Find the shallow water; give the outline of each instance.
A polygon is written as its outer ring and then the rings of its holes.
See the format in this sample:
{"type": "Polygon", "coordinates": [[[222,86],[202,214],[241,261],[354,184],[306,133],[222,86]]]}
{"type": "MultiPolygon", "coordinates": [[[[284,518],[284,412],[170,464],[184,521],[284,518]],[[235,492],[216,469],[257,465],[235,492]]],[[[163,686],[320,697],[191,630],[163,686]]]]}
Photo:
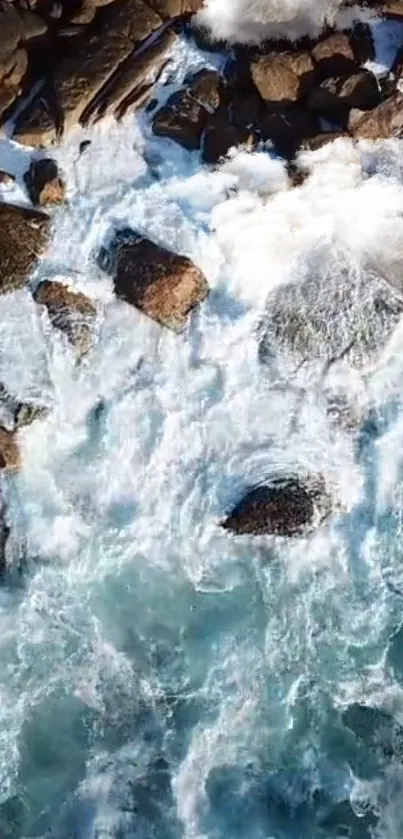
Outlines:
{"type": "MultiPolygon", "coordinates": [[[[262,363],[258,346],[272,291],[301,278],[314,263],[321,295],[331,265],[342,261],[355,276],[370,267],[397,283],[403,248],[402,144],[398,141],[354,148],[343,140],[302,159],[312,172],[302,187],[289,190],[283,164],[266,153],[238,154],[214,172],[201,167],[199,158],[151,135],[145,117],[106,123],[93,130],[90,145],[79,159],[78,144],[90,135],[78,130],[56,154],[68,183],[68,206],[55,212],[52,244],[32,279],[57,278],[88,294],[99,308],[94,350],[81,364],[25,291],[0,298],[0,378],[20,398],[39,398],[52,408],[48,418],[21,432],[25,468],[7,487],[16,549],[25,548],[26,560],[22,575],[15,565],[0,593],[0,836],[5,839],[200,839],[332,839],[336,837],[402,839],[403,766],[398,745],[358,738],[343,722],[342,711],[355,702],[385,709],[403,726],[402,545],[403,327],[400,319],[384,337],[380,351],[356,370],[344,358],[325,371],[319,358],[293,368],[279,346],[268,363],[262,363]],[[189,256],[203,269],[213,290],[182,336],[172,335],[113,297],[111,280],[98,268],[96,256],[113,228],[128,225],[189,256]],[[289,467],[322,473],[335,492],[335,512],[315,534],[301,540],[234,538],[218,526],[248,485],[289,467]],[[328,412],[331,395],[356,419],[352,424],[328,412]]],[[[183,41],[171,69],[175,79],[207,60],[183,41]]]]}

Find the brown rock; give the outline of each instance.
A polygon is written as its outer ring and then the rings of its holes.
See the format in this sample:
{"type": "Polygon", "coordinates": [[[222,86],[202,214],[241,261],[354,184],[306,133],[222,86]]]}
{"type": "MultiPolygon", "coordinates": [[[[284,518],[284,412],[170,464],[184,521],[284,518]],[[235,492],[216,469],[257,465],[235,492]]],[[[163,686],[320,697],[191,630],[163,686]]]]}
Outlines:
{"type": "Polygon", "coordinates": [[[16,436],[15,432],[10,431],[0,425],[0,468],[10,472],[14,472],[19,470],[21,466],[21,455],[16,440],[16,436]]]}
{"type": "Polygon", "coordinates": [[[38,304],[46,307],[50,321],[55,328],[63,332],[74,347],[78,355],[82,356],[91,349],[93,341],[93,334],[92,325],[96,315],[96,310],[90,300],[83,293],[71,291],[67,286],[60,283],[48,281],[44,281],[39,286],[34,294],[34,299],[38,304]]]}
{"type": "Polygon", "coordinates": [[[230,149],[242,145],[247,145],[248,148],[252,148],[256,141],[256,136],[249,129],[229,124],[227,120],[221,116],[211,121],[208,125],[204,134],[203,147],[203,159],[206,163],[211,164],[215,163],[227,155],[230,149]]]}
{"type": "Polygon", "coordinates": [[[3,5],[0,9],[0,67],[3,65],[4,61],[8,59],[17,49],[22,36],[22,23],[20,15],[13,5],[9,4],[3,5]]]}
{"type": "Polygon", "coordinates": [[[81,120],[83,124],[93,122],[109,113],[113,113],[119,118],[129,109],[140,107],[151,95],[157,80],[168,59],[170,50],[177,37],[172,31],[168,31],[155,43],[139,55],[134,52],[121,64],[107,85],[92,101],[82,115],[81,120]]]}
{"type": "Polygon", "coordinates": [[[365,112],[357,110],[353,110],[350,114],[349,125],[349,130],[352,136],[357,139],[366,139],[375,140],[403,136],[403,94],[396,92],[394,94],[371,111],[365,112]]]}
{"type": "Polygon", "coordinates": [[[149,0],[149,5],[165,19],[170,19],[197,12],[203,6],[204,0],[149,0]]]}
{"type": "Polygon", "coordinates": [[[342,33],[335,33],[318,41],[310,52],[320,74],[324,76],[331,75],[345,75],[354,71],[357,67],[355,63],[355,56],[348,36],[342,33]]]}
{"type": "Polygon", "coordinates": [[[200,148],[202,134],[209,116],[205,108],[190,95],[188,91],[184,90],[173,94],[166,103],[155,115],[153,121],[153,131],[155,135],[165,137],[175,141],[189,150],[194,150],[200,148]]]}
{"type": "Polygon", "coordinates": [[[21,40],[25,42],[43,36],[47,31],[48,27],[46,22],[43,17],[28,10],[22,9],[20,12],[22,31],[21,40]]]}
{"type": "Polygon", "coordinates": [[[327,492],[323,478],[319,475],[303,478],[295,476],[275,478],[262,485],[250,489],[222,524],[223,528],[237,535],[271,535],[287,537],[302,535],[323,521],[331,512],[331,500],[327,492]]]}
{"type": "Polygon", "coordinates": [[[185,84],[191,96],[210,113],[215,113],[223,103],[225,98],[225,90],[223,80],[221,74],[217,71],[204,69],[192,76],[185,79],[185,84]]]}
{"type": "Polygon", "coordinates": [[[96,0],[83,0],[83,1],[78,9],[74,11],[73,15],[69,17],[69,22],[73,24],[86,24],[91,23],[95,16],[97,5],[96,0]]]}
{"type": "Polygon", "coordinates": [[[314,66],[311,56],[306,52],[272,52],[253,61],[251,65],[252,78],[261,96],[267,103],[278,104],[284,104],[297,101],[306,91],[314,79],[314,66]]]}
{"type": "Polygon", "coordinates": [[[0,293],[5,293],[21,287],[25,284],[38,259],[48,242],[50,235],[50,220],[48,216],[42,213],[13,206],[9,204],[0,204],[0,293]]]}
{"type": "Polygon", "coordinates": [[[40,95],[29,102],[27,106],[17,118],[15,125],[13,137],[19,143],[36,147],[43,146],[48,146],[55,142],[58,136],[59,132],[53,113],[44,95],[40,95]]]}
{"type": "Polygon", "coordinates": [[[309,94],[308,99],[309,106],[313,111],[338,116],[354,108],[365,110],[376,107],[380,103],[381,96],[375,76],[367,70],[360,70],[352,75],[341,77],[330,77],[321,82],[319,86],[312,89],[309,94]]]}
{"type": "Polygon", "coordinates": [[[119,298],[129,303],[160,324],[178,332],[185,326],[189,312],[205,299],[209,290],[207,282],[201,271],[186,257],[171,252],[142,237],[120,244],[117,249],[114,282],[115,292],[119,298]]]}
{"type": "Polygon", "coordinates": [[[345,132],[323,132],[313,137],[305,139],[302,144],[303,148],[311,151],[315,151],[321,148],[325,145],[339,138],[350,139],[349,134],[345,132]]]}
{"type": "Polygon", "coordinates": [[[399,20],[403,19],[403,0],[383,0],[383,2],[378,3],[376,6],[376,11],[386,18],[394,19],[399,20]]]}
{"type": "Polygon", "coordinates": [[[49,204],[59,204],[64,202],[65,198],[65,185],[59,174],[55,161],[49,158],[44,158],[32,161],[28,170],[24,175],[24,180],[31,200],[34,205],[45,206],[49,204]]]}

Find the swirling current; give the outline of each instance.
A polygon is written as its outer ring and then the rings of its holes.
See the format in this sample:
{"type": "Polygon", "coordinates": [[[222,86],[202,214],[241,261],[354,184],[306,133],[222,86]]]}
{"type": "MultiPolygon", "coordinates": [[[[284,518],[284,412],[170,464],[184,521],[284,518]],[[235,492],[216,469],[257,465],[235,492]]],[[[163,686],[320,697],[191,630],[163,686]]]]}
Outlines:
{"type": "MultiPolygon", "coordinates": [[[[236,153],[214,170],[201,165],[200,157],[153,136],[146,115],[94,127],[86,154],[78,158],[76,149],[89,132],[76,129],[55,153],[68,182],[68,205],[54,212],[52,242],[31,281],[54,277],[88,294],[97,306],[96,340],[91,354],[78,365],[68,344],[23,290],[0,298],[0,379],[22,398],[39,398],[51,408],[44,419],[21,432],[23,467],[6,488],[15,550],[25,554],[24,567],[12,566],[0,593],[0,837],[8,839],[399,839],[403,834],[403,557],[402,553],[403,335],[399,293],[387,318],[377,278],[380,273],[398,287],[403,254],[403,151],[401,141],[353,144],[343,139],[301,157],[310,174],[301,186],[289,189],[284,163],[265,151],[236,153]],[[192,258],[203,270],[213,291],[182,335],[173,335],[114,297],[111,281],[99,268],[96,257],[111,228],[127,225],[192,258]],[[313,533],[298,539],[234,537],[218,525],[247,485],[294,466],[323,474],[338,500],[332,515],[313,533]],[[330,331],[309,339],[309,353],[287,341],[295,303],[307,323],[317,304],[330,331]],[[370,332],[368,357],[334,356],[332,344],[348,343],[357,325],[370,332]],[[348,314],[338,320],[341,283],[348,283],[348,314]]],[[[178,79],[198,67],[222,61],[181,38],[168,71],[178,79]]],[[[14,160],[25,162],[26,150],[13,146],[14,160]]]]}

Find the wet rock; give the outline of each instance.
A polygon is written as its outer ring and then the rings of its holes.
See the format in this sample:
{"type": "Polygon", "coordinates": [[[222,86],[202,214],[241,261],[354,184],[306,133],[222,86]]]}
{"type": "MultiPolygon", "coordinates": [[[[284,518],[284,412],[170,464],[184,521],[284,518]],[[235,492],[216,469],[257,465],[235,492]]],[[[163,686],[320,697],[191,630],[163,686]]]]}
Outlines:
{"type": "Polygon", "coordinates": [[[59,174],[57,166],[54,160],[50,158],[44,158],[32,161],[28,170],[24,175],[24,180],[31,200],[34,205],[45,206],[51,204],[60,204],[64,202],[65,198],[65,185],[59,174]]]}
{"type": "Polygon", "coordinates": [[[3,469],[8,472],[14,472],[19,470],[21,466],[21,457],[17,441],[15,432],[9,430],[2,426],[0,426],[0,469],[3,469]]]}
{"type": "Polygon", "coordinates": [[[318,827],[325,831],[326,839],[339,839],[339,837],[347,837],[347,839],[373,839],[374,831],[378,821],[376,814],[370,809],[361,816],[358,816],[351,807],[350,801],[346,800],[342,800],[327,807],[326,812],[318,814],[318,827]]]}
{"type": "Polygon", "coordinates": [[[278,364],[278,373],[285,376],[296,371],[302,364],[316,362],[325,367],[343,361],[358,369],[373,363],[391,336],[403,313],[403,299],[381,276],[369,271],[354,272],[344,263],[341,255],[330,263],[325,253],[319,253],[311,264],[301,268],[301,275],[298,281],[275,290],[267,302],[267,315],[263,322],[259,349],[261,361],[265,363],[278,364]]]}
{"type": "Polygon", "coordinates": [[[25,284],[37,261],[48,243],[50,236],[50,220],[48,216],[41,212],[25,209],[7,204],[0,204],[0,294],[20,288],[25,284]]]}
{"type": "Polygon", "coordinates": [[[34,293],[35,302],[46,308],[52,325],[65,334],[79,356],[86,354],[91,349],[93,341],[93,323],[96,316],[96,309],[88,298],[83,293],[71,291],[67,286],[60,283],[48,281],[43,281],[34,293]]]}
{"type": "Polygon", "coordinates": [[[304,139],[302,145],[303,148],[311,151],[315,151],[323,147],[323,146],[340,138],[345,139],[350,139],[349,134],[345,132],[337,131],[333,132],[326,132],[320,133],[313,137],[304,139]]]}
{"type": "Polygon", "coordinates": [[[266,141],[271,141],[278,152],[282,155],[288,158],[292,158],[302,142],[316,136],[319,130],[319,123],[316,117],[305,107],[298,104],[283,109],[278,113],[267,113],[260,123],[260,131],[262,138],[266,141]]]}
{"type": "Polygon", "coordinates": [[[384,0],[384,2],[379,2],[376,6],[376,11],[386,18],[398,20],[403,20],[403,4],[402,0],[384,0]]]}
{"type": "Polygon", "coordinates": [[[53,110],[44,93],[33,98],[32,100],[16,119],[13,137],[14,140],[22,144],[38,147],[41,146],[48,146],[55,142],[61,131],[61,125],[57,123],[53,110]]]}
{"type": "Polygon", "coordinates": [[[348,36],[342,32],[332,34],[319,40],[315,45],[311,52],[312,57],[315,63],[318,73],[323,77],[337,75],[346,75],[357,70],[357,66],[355,62],[355,55],[348,36]]]}
{"type": "Polygon", "coordinates": [[[272,52],[253,61],[251,65],[251,72],[252,78],[261,96],[267,103],[276,104],[285,104],[298,101],[311,85],[314,79],[314,66],[311,56],[306,52],[272,52]]]}
{"type": "Polygon", "coordinates": [[[173,140],[189,150],[194,150],[200,148],[202,135],[209,119],[209,115],[218,109],[223,99],[222,81],[220,75],[214,71],[202,71],[185,81],[185,88],[172,95],[167,102],[155,115],[153,121],[153,132],[158,136],[163,136],[173,140]]]}
{"type": "Polygon", "coordinates": [[[207,282],[201,271],[186,257],[169,251],[156,245],[148,239],[133,234],[132,240],[120,242],[116,248],[114,275],[114,286],[116,294],[119,298],[134,306],[160,324],[178,332],[185,326],[190,312],[206,298],[209,290],[207,282]]]}
{"type": "Polygon", "coordinates": [[[349,121],[348,127],[352,136],[357,139],[367,139],[372,140],[385,139],[402,136],[403,130],[403,94],[397,91],[385,101],[380,104],[371,111],[365,112],[355,109],[351,111],[349,121]]]}
{"type": "Polygon", "coordinates": [[[362,744],[387,758],[394,758],[403,761],[403,726],[387,711],[383,709],[364,705],[360,703],[352,703],[342,714],[342,723],[351,730],[362,744]]]}
{"type": "Polygon", "coordinates": [[[308,97],[308,104],[313,111],[341,118],[354,107],[364,111],[375,107],[380,103],[381,96],[375,76],[370,71],[361,70],[356,73],[340,77],[330,77],[322,81],[320,85],[311,90],[308,97]]]}
{"type": "Polygon", "coordinates": [[[0,382],[0,425],[4,427],[9,431],[15,431],[24,426],[30,425],[37,419],[43,418],[49,409],[45,406],[28,402],[22,402],[7,389],[4,384],[0,382]]]}
{"type": "Polygon", "coordinates": [[[212,164],[218,162],[221,158],[225,157],[231,148],[243,145],[251,149],[257,140],[256,136],[249,129],[229,124],[225,118],[222,117],[209,123],[206,128],[203,140],[203,160],[208,164],[212,164]]]}
{"type": "Polygon", "coordinates": [[[238,535],[271,535],[289,537],[300,535],[316,527],[331,511],[331,500],[326,490],[322,476],[315,476],[304,478],[296,476],[277,477],[270,480],[265,484],[250,489],[222,523],[222,527],[238,535]]]}

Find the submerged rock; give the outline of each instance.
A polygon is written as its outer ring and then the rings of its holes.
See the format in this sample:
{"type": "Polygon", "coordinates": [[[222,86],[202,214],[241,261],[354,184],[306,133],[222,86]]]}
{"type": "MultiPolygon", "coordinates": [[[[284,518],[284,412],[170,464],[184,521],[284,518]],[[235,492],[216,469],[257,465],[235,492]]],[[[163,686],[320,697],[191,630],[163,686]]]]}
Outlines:
{"type": "Polygon", "coordinates": [[[83,355],[91,349],[93,341],[93,324],[96,314],[96,309],[88,298],[83,293],[71,291],[67,286],[56,282],[44,281],[39,286],[34,294],[35,301],[46,308],[52,325],[65,334],[79,356],[83,355]]]}
{"type": "Polygon", "coordinates": [[[403,759],[403,726],[395,720],[392,714],[383,709],[364,705],[360,703],[353,703],[342,712],[342,723],[351,730],[362,744],[387,758],[398,758],[401,762],[403,759]]]}
{"type": "Polygon", "coordinates": [[[162,325],[178,332],[185,326],[189,313],[208,296],[209,288],[203,273],[187,257],[172,252],[155,244],[151,240],[126,231],[119,231],[116,236],[116,241],[112,243],[113,262],[114,286],[117,296],[162,325]]]}
{"type": "Polygon", "coordinates": [[[329,262],[323,254],[321,259],[317,264],[303,268],[304,273],[299,281],[277,289],[269,297],[267,303],[267,314],[262,325],[260,344],[260,359],[265,363],[279,361],[279,374],[283,375],[292,372],[303,363],[316,361],[328,365],[344,360],[357,369],[374,361],[391,336],[403,313],[403,298],[378,274],[368,271],[353,271],[340,259],[329,262]]]}
{"type": "Polygon", "coordinates": [[[48,242],[50,235],[50,220],[48,216],[37,211],[29,210],[7,204],[0,204],[0,293],[8,292],[22,287],[26,282],[38,259],[48,242]]]}
{"type": "Polygon", "coordinates": [[[59,204],[64,202],[65,198],[65,185],[59,174],[58,168],[54,160],[50,158],[42,158],[44,159],[34,160],[27,171],[24,175],[24,180],[31,200],[34,205],[45,206],[49,204],[59,204]]]}
{"type": "Polygon", "coordinates": [[[322,521],[331,511],[331,500],[322,477],[318,476],[303,478],[296,476],[278,477],[270,480],[265,484],[250,489],[222,523],[222,527],[238,535],[272,535],[289,537],[303,534],[322,521]]]}

